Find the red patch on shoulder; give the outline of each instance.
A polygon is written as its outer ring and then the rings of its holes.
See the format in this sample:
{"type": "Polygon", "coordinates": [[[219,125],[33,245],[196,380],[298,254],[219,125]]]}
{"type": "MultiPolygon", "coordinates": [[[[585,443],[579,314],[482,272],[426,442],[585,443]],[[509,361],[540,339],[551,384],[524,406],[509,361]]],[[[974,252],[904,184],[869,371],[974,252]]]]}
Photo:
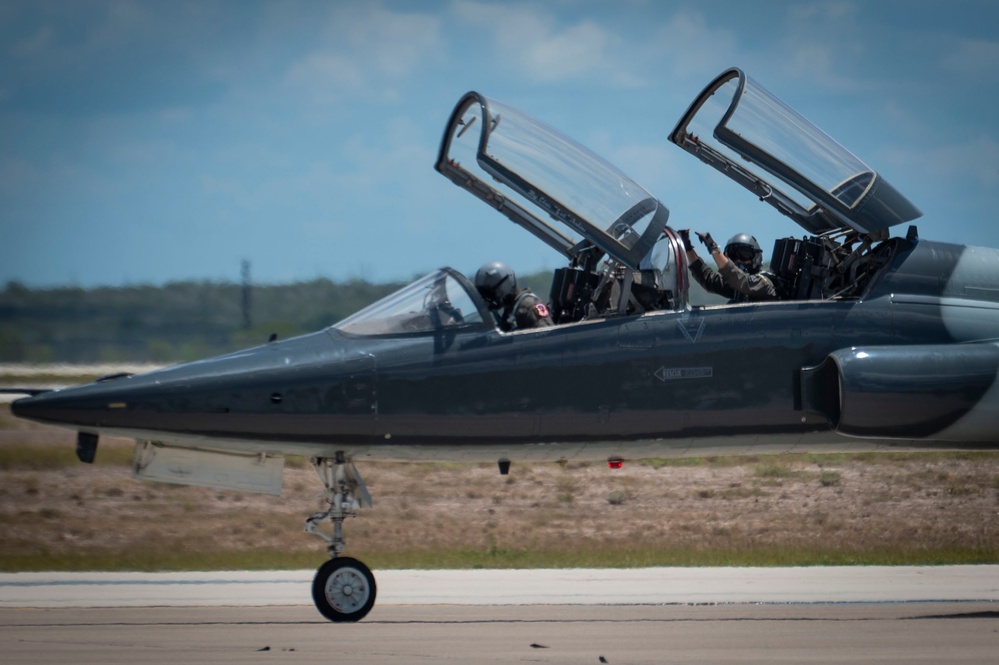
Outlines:
{"type": "Polygon", "coordinates": [[[549,316],[549,311],[547,307],[544,303],[540,302],[534,305],[534,307],[537,313],[540,317],[545,318],[549,316]]]}

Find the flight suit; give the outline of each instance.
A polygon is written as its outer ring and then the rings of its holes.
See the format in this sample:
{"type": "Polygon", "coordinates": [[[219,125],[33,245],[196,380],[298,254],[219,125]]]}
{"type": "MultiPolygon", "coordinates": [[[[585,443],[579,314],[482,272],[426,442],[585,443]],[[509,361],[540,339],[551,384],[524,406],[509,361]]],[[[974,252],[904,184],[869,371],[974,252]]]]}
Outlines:
{"type": "Polygon", "coordinates": [[[779,298],[773,281],[767,273],[750,274],[737,267],[734,262],[730,262],[716,272],[699,257],[689,265],[693,278],[707,291],[729,298],[729,303],[774,300],[779,298]]]}
{"type": "Polygon", "coordinates": [[[504,309],[501,322],[503,329],[509,331],[521,329],[529,329],[539,327],[548,327],[554,325],[546,304],[542,301],[529,290],[523,289],[512,304],[504,309]]]}

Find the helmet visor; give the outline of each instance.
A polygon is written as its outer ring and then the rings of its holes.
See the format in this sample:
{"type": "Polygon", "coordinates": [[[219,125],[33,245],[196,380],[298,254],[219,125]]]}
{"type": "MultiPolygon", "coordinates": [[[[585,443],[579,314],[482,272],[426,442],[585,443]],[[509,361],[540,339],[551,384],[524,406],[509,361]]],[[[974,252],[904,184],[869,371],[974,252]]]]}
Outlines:
{"type": "Polygon", "coordinates": [[[754,259],[756,251],[752,246],[744,244],[732,244],[726,250],[726,255],[731,259],[735,261],[742,262],[751,263],[754,259]]]}
{"type": "Polygon", "coordinates": [[[506,295],[513,290],[509,273],[494,281],[488,279],[488,283],[478,284],[478,290],[487,301],[496,304],[500,304],[506,295]]]}

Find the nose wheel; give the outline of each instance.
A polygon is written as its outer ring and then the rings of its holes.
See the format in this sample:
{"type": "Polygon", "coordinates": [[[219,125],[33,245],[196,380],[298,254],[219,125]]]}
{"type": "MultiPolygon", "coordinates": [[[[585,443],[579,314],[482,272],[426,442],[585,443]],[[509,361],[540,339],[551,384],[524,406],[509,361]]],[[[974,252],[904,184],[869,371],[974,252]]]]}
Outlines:
{"type": "Polygon", "coordinates": [[[313,458],[312,463],[324,487],[327,510],[314,514],[306,520],[306,532],[316,535],[325,540],[331,558],[317,570],[312,587],[313,600],[320,613],[332,622],[355,622],[367,615],[376,601],[376,584],[372,572],[366,565],[353,558],[339,556],[346,545],[343,532],[343,519],[356,516],[358,508],[372,504],[370,495],[353,464],[349,462],[343,452],[337,452],[334,458],[313,458]],[[326,519],[332,523],[331,533],[327,534],[319,527],[326,519]]]}
{"type": "Polygon", "coordinates": [[[348,557],[339,557],[328,561],[319,568],[313,581],[312,590],[313,599],[319,612],[329,620],[335,622],[355,622],[367,615],[374,605],[376,594],[376,585],[373,574],[367,566],[358,560],[348,557]]]}

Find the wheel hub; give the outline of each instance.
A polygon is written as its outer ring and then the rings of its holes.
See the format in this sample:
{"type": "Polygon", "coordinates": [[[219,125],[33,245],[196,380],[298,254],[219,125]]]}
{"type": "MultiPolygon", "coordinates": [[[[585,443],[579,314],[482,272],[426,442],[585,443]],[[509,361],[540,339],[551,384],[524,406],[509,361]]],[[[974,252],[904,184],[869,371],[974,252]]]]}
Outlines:
{"type": "Polygon", "coordinates": [[[325,594],[330,605],[340,612],[349,613],[355,611],[360,607],[364,605],[368,598],[369,592],[363,578],[358,571],[348,568],[342,568],[330,577],[325,588],[325,594]]]}

